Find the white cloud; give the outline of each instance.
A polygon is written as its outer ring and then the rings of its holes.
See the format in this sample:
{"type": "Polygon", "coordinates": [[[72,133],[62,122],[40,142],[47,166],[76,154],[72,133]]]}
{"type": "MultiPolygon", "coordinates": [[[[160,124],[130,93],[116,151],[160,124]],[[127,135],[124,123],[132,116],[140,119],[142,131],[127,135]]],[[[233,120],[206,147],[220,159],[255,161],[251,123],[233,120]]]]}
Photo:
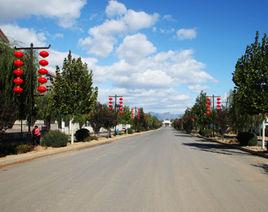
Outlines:
{"type": "Polygon", "coordinates": [[[151,15],[146,13],[142,11],[141,12],[137,12],[133,10],[128,10],[126,14],[123,18],[124,23],[128,26],[129,30],[136,31],[140,30],[144,28],[148,28],[154,25],[158,19],[159,15],[155,13],[156,14],[151,15]]]}
{"type": "Polygon", "coordinates": [[[166,16],[165,14],[162,18],[163,20],[171,22],[176,22],[177,20],[173,18],[173,16],[168,14],[166,16]]]}
{"type": "Polygon", "coordinates": [[[116,51],[116,52],[119,57],[119,58],[124,59],[128,62],[131,63],[135,63],[140,60],[155,52],[156,51],[156,47],[149,41],[148,41],[146,36],[140,33],[137,34],[129,36],[126,36],[123,41],[120,45],[116,51]]]}
{"type": "Polygon", "coordinates": [[[36,30],[32,29],[19,27],[18,25],[6,24],[4,25],[0,25],[0,27],[7,36],[10,41],[16,45],[20,45],[18,46],[25,45],[30,46],[30,43],[34,43],[34,45],[39,46],[44,46],[47,39],[44,32],[37,32],[36,30]]]}
{"type": "Polygon", "coordinates": [[[178,38],[182,40],[190,39],[191,40],[197,37],[197,30],[195,28],[189,29],[187,29],[183,28],[178,30],[177,31],[176,33],[178,38]]]}
{"type": "Polygon", "coordinates": [[[89,36],[79,40],[79,45],[87,49],[88,53],[95,55],[99,57],[106,57],[113,52],[115,45],[119,39],[131,33],[134,33],[142,29],[153,27],[156,22],[158,18],[158,14],[148,14],[142,11],[137,12],[129,9],[127,10],[124,4],[111,0],[113,1],[109,1],[108,5],[106,8],[106,12],[109,17],[113,17],[116,15],[121,15],[113,19],[107,19],[101,24],[91,28],[88,30],[89,36]]]}
{"type": "Polygon", "coordinates": [[[110,18],[118,16],[121,16],[125,14],[127,10],[124,4],[121,3],[116,1],[117,0],[110,0],[107,7],[106,8],[105,13],[106,11],[106,15],[110,18]]]}
{"type": "Polygon", "coordinates": [[[13,20],[20,18],[26,18],[33,15],[36,16],[41,16],[56,19],[59,25],[65,28],[70,27],[74,25],[76,19],[79,18],[81,10],[86,3],[86,0],[46,0],[45,2],[41,1],[27,0],[20,1],[22,0],[0,0],[0,20],[4,21],[13,20]]]}

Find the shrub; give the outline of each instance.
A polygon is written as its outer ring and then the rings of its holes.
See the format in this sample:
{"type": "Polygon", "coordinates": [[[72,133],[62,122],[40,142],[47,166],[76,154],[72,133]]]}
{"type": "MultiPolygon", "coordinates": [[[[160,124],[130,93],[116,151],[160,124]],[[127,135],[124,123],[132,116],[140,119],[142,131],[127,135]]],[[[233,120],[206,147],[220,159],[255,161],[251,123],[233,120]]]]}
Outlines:
{"type": "Polygon", "coordinates": [[[11,154],[16,154],[16,145],[12,144],[0,143],[0,157],[1,157],[11,154]]]}
{"type": "Polygon", "coordinates": [[[130,128],[127,130],[128,134],[133,134],[133,130],[134,129],[130,128]]]}
{"type": "Polygon", "coordinates": [[[76,141],[85,141],[88,137],[89,139],[90,134],[89,130],[84,128],[80,129],[75,132],[75,134],[76,141]]]}
{"type": "Polygon", "coordinates": [[[199,131],[199,134],[206,137],[212,137],[213,133],[212,129],[203,129],[199,131]]]}
{"type": "Polygon", "coordinates": [[[42,138],[41,143],[42,146],[55,147],[63,147],[67,145],[68,140],[68,136],[65,134],[59,131],[53,131],[51,130],[42,138]]]}
{"type": "Polygon", "coordinates": [[[253,146],[257,145],[257,137],[254,133],[248,132],[239,132],[237,136],[237,139],[240,145],[243,146],[253,146]]]}
{"type": "Polygon", "coordinates": [[[33,150],[34,148],[34,146],[30,144],[21,144],[17,146],[16,149],[16,153],[19,154],[28,152],[33,150]]]}

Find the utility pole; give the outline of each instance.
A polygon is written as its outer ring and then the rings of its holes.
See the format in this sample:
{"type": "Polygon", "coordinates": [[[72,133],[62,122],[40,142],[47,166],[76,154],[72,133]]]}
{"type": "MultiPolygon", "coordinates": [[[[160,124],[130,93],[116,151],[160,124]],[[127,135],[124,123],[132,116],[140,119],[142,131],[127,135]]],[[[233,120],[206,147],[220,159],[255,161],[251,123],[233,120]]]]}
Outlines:
{"type": "Polygon", "coordinates": [[[30,56],[30,71],[29,69],[30,74],[29,78],[30,84],[30,94],[29,103],[31,107],[29,114],[28,121],[28,132],[30,135],[31,131],[31,128],[32,116],[34,104],[33,105],[34,101],[33,99],[34,97],[33,78],[33,74],[35,73],[34,66],[34,50],[41,49],[48,49],[52,46],[50,45],[46,47],[34,47],[33,42],[32,44],[31,42],[30,47],[20,47],[18,49],[15,45],[15,50],[29,50],[30,56]]]}

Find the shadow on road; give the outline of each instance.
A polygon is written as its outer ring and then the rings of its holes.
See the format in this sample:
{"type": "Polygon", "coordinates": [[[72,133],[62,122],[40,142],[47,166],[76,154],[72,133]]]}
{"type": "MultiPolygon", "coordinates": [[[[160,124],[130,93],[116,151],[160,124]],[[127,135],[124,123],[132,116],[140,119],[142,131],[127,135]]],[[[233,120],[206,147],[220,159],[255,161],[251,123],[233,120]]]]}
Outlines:
{"type": "Polygon", "coordinates": [[[175,136],[182,137],[192,137],[192,135],[186,134],[177,134],[179,133],[175,134],[175,136]]]}
{"type": "MultiPolygon", "coordinates": [[[[192,147],[192,149],[203,151],[207,152],[220,154],[227,155],[250,155],[249,153],[243,152],[240,151],[235,148],[234,145],[226,145],[214,143],[207,143],[209,142],[203,143],[199,143],[195,142],[197,143],[183,143],[183,145],[187,146],[192,147]]],[[[199,139],[198,141],[200,141],[199,139]]]]}
{"type": "Polygon", "coordinates": [[[254,166],[258,168],[261,168],[265,174],[268,174],[268,164],[262,163],[260,164],[255,164],[251,165],[254,166]]]}

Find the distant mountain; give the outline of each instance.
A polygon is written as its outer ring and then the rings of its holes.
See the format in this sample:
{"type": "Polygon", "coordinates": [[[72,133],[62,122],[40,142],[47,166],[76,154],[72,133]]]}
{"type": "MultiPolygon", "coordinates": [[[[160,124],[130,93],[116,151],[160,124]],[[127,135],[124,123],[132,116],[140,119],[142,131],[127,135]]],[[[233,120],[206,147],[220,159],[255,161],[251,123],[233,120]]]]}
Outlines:
{"type": "Polygon", "coordinates": [[[181,114],[176,114],[167,112],[163,113],[148,112],[150,113],[150,114],[156,117],[160,120],[164,120],[169,119],[169,120],[179,118],[177,117],[181,117],[181,114]]]}

